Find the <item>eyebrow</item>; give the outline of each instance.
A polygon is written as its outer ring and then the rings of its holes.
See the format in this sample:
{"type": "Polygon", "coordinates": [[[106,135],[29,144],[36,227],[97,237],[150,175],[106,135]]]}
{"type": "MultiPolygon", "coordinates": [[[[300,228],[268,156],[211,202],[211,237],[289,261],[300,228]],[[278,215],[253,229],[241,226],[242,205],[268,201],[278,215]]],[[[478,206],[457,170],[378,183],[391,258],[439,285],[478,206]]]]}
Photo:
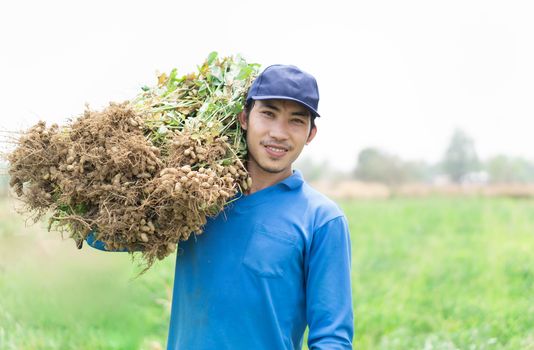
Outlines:
{"type": "MultiPolygon", "coordinates": [[[[303,117],[310,116],[311,116],[311,113],[303,108],[302,110],[298,111],[292,112],[292,115],[303,116],[303,117]]],[[[268,102],[264,102],[263,104],[263,108],[264,107],[280,112],[280,108],[268,102]]]]}
{"type": "Polygon", "coordinates": [[[278,112],[280,111],[280,108],[270,103],[265,103],[264,101],[263,106],[264,107],[274,110],[278,112]]]}
{"type": "Polygon", "coordinates": [[[301,110],[303,111],[297,111],[292,113],[292,115],[300,116],[305,117],[311,116],[311,113],[310,112],[306,110],[307,111],[301,110]]]}

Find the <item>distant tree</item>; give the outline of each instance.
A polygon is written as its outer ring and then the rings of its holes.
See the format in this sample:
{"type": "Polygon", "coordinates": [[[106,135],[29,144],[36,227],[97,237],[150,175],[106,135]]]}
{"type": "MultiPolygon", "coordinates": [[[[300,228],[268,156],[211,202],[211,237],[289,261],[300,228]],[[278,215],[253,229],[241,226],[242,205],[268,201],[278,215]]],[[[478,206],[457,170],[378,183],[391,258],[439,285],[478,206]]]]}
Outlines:
{"type": "Polygon", "coordinates": [[[392,170],[394,166],[390,157],[378,149],[374,148],[365,148],[359,153],[355,173],[356,178],[365,181],[376,181],[386,183],[391,183],[393,179],[392,175],[392,170]]]}
{"type": "Polygon", "coordinates": [[[335,168],[331,165],[330,161],[326,159],[322,160],[314,160],[312,157],[306,156],[298,159],[295,163],[295,168],[299,169],[302,173],[304,177],[308,181],[315,181],[323,179],[334,180],[338,180],[348,178],[347,174],[335,168]]]}
{"type": "Polygon", "coordinates": [[[323,161],[322,164],[315,161],[309,157],[302,157],[295,162],[295,167],[299,169],[303,174],[306,180],[310,181],[314,181],[320,179],[324,177],[326,171],[328,171],[329,166],[327,161],[323,161]]]}
{"type": "Polygon", "coordinates": [[[534,163],[523,158],[506,156],[507,155],[498,155],[487,160],[484,165],[489,175],[490,182],[497,183],[521,183],[534,182],[534,163]]]}
{"type": "Polygon", "coordinates": [[[425,162],[405,162],[397,156],[386,152],[376,148],[365,148],[359,153],[355,173],[355,177],[363,181],[381,182],[390,185],[396,185],[408,182],[421,182],[428,181],[430,177],[430,168],[425,162]]]}
{"type": "Polygon", "coordinates": [[[452,181],[459,183],[468,174],[480,169],[480,165],[475,148],[473,139],[460,129],[456,129],[453,134],[449,145],[444,155],[442,163],[442,167],[445,173],[449,176],[452,181]]]}
{"type": "Polygon", "coordinates": [[[436,166],[423,161],[403,161],[402,165],[404,170],[406,182],[423,182],[427,183],[431,182],[433,178],[437,172],[436,166]]]}

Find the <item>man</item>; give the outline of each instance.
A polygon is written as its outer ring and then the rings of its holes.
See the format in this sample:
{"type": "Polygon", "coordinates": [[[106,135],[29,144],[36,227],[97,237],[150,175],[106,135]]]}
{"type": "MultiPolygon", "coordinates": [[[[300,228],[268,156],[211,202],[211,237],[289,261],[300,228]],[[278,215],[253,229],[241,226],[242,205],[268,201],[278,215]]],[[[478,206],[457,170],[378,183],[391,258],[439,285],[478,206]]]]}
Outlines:
{"type": "Polygon", "coordinates": [[[305,145],[312,141],[317,131],[314,120],[319,116],[317,110],[319,98],[316,80],[310,75],[293,66],[276,65],[266,68],[254,82],[249,91],[245,111],[239,115],[240,124],[245,131],[248,149],[247,169],[253,180],[251,189],[229,205],[220,215],[208,221],[204,233],[180,244],[177,256],[168,344],[168,349],[206,350],[210,349],[255,350],[301,349],[305,327],[309,326],[308,343],[309,349],[351,349],[353,330],[350,271],[350,238],[346,218],[335,204],[305,183],[300,172],[292,170],[292,164],[298,157],[305,145]]]}

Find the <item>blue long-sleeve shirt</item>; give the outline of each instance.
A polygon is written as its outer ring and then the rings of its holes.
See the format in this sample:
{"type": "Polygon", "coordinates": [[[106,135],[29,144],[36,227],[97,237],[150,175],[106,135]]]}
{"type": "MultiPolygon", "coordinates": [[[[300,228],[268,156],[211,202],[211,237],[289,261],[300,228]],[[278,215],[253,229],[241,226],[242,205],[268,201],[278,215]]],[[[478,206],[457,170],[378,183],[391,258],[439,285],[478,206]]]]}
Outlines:
{"type": "Polygon", "coordinates": [[[293,175],[277,184],[236,200],[215,218],[208,221],[204,233],[179,244],[176,265],[171,316],[167,348],[200,350],[241,349],[301,349],[304,330],[309,325],[308,344],[309,350],[330,349],[352,349],[353,328],[350,269],[350,237],[345,217],[336,205],[304,182],[300,173],[296,170],[293,175]]]}

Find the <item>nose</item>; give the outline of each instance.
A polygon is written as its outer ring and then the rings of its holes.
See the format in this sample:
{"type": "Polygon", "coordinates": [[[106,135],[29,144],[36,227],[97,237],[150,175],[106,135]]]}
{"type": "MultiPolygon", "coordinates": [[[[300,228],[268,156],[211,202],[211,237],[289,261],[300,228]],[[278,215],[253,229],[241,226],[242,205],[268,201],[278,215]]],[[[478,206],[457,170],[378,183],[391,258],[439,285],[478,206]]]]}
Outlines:
{"type": "Polygon", "coordinates": [[[279,119],[272,123],[270,128],[269,135],[272,139],[280,140],[280,141],[288,139],[288,133],[287,126],[285,122],[279,118],[279,119]]]}

